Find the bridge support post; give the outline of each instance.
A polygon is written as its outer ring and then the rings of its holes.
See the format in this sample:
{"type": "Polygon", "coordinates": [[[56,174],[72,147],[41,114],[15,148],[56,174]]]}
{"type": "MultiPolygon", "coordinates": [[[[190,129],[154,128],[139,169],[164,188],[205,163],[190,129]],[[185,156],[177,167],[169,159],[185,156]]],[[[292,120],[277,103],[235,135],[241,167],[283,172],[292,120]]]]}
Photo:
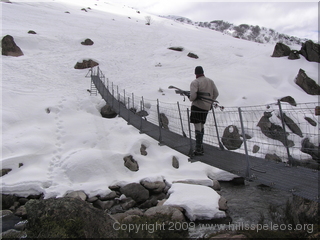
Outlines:
{"type": "Polygon", "coordinates": [[[220,150],[224,150],[224,147],[220,140],[220,138],[217,124],[215,112],[213,107],[212,106],[212,110],[214,121],[215,127],[217,135],[218,142],[219,144],[220,150]]]}
{"type": "Polygon", "coordinates": [[[182,134],[185,138],[186,136],[186,135],[184,131],[182,119],[180,107],[179,102],[177,102],[178,109],[180,121],[182,132],[182,134]]]}
{"type": "Polygon", "coordinates": [[[240,119],[242,134],[242,136],[244,141],[244,145],[246,157],[247,164],[246,169],[245,175],[248,180],[250,180],[251,172],[250,168],[250,164],[248,152],[246,139],[246,135],[245,134],[243,121],[241,108],[239,106],[238,110],[240,119]]]}
{"type": "Polygon", "coordinates": [[[188,125],[189,135],[190,143],[190,147],[188,156],[192,159],[193,155],[193,149],[192,142],[191,127],[190,120],[189,115],[190,117],[189,108],[187,108],[187,113],[188,125]]]}
{"type": "Polygon", "coordinates": [[[157,112],[158,116],[159,128],[159,144],[160,146],[163,145],[162,136],[162,122],[160,114],[160,110],[159,101],[157,98],[157,112]]]}
{"type": "Polygon", "coordinates": [[[285,123],[284,120],[282,108],[280,100],[278,100],[278,104],[279,108],[280,116],[282,124],[282,126],[284,133],[283,132],[284,136],[285,145],[286,149],[288,158],[288,162],[289,166],[292,166],[292,160],[293,160],[289,150],[287,138],[286,133],[285,123]]]}

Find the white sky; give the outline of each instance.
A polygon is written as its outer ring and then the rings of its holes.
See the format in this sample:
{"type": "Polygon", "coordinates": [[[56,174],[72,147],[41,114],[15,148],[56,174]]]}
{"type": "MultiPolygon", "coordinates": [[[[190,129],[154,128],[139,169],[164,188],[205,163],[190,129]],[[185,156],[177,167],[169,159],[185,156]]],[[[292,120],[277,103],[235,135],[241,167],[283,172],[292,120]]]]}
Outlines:
{"type": "Polygon", "coordinates": [[[252,1],[242,2],[236,1],[222,2],[210,1],[166,0],[117,0],[117,2],[132,7],[138,8],[139,10],[161,15],[176,15],[189,18],[194,21],[202,21],[223,20],[237,25],[242,24],[258,25],[262,27],[272,28],[278,32],[302,38],[308,38],[314,40],[318,40],[318,1],[307,1],[303,2],[291,1],[292,2],[284,1],[280,2],[272,1],[264,2],[252,1]]]}

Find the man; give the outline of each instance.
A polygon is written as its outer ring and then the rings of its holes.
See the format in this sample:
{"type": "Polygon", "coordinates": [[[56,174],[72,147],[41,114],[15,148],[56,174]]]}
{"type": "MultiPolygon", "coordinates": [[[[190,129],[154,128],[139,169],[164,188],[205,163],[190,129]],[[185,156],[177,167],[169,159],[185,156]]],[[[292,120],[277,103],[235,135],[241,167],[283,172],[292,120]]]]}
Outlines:
{"type": "Polygon", "coordinates": [[[218,97],[219,93],[213,81],[210,79],[204,76],[204,72],[202,66],[196,66],[195,71],[196,79],[191,82],[190,87],[190,96],[189,98],[192,102],[191,111],[190,122],[194,124],[195,128],[196,146],[194,153],[196,155],[203,155],[204,153],[203,147],[204,125],[206,121],[207,115],[209,110],[211,110],[213,102],[218,97]]]}

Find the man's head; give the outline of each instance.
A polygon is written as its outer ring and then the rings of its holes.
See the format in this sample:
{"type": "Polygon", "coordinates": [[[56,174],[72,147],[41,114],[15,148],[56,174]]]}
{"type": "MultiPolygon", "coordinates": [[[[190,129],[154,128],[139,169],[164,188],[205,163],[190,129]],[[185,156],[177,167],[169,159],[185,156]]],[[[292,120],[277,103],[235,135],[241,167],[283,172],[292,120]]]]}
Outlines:
{"type": "Polygon", "coordinates": [[[195,69],[195,75],[203,75],[204,73],[203,68],[201,66],[197,66],[195,69]]]}

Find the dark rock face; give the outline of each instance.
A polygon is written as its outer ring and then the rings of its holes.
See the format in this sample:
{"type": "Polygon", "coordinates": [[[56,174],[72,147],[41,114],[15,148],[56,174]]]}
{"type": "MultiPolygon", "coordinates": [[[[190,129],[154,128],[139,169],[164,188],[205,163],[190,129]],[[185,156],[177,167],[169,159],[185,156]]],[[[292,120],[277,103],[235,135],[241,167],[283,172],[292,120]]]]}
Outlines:
{"type": "Polygon", "coordinates": [[[229,150],[235,150],[241,147],[241,146],[243,142],[241,138],[240,138],[241,136],[237,127],[233,125],[229,125],[224,131],[222,138],[222,142],[225,147],[229,150]]]}
{"type": "Polygon", "coordinates": [[[303,89],[307,94],[314,95],[320,95],[320,87],[314,80],[307,76],[307,75],[303,69],[300,69],[298,74],[295,80],[295,83],[303,89]]]}
{"type": "Polygon", "coordinates": [[[274,51],[272,55],[272,57],[278,57],[289,56],[291,52],[291,48],[286,45],[282,43],[277,43],[274,49],[274,51]]]}
{"type": "Polygon", "coordinates": [[[57,199],[35,200],[30,200],[26,205],[25,204],[28,216],[28,222],[27,227],[28,237],[47,238],[112,238],[117,237],[117,234],[113,227],[115,220],[103,211],[100,210],[93,207],[88,203],[79,199],[73,198],[59,198],[57,199]]]}
{"type": "Polygon", "coordinates": [[[288,59],[293,60],[300,59],[300,56],[298,51],[296,50],[292,50],[289,55],[288,58],[288,59]]]}
{"type": "Polygon", "coordinates": [[[300,51],[303,56],[309,61],[314,62],[320,62],[320,51],[319,44],[313,43],[314,42],[310,40],[301,45],[303,46],[302,47],[300,51]]]}
{"type": "Polygon", "coordinates": [[[84,60],[81,62],[77,62],[75,66],[73,67],[76,69],[82,69],[91,68],[96,66],[100,64],[90,59],[88,60],[84,60]]]}
{"type": "Polygon", "coordinates": [[[7,35],[2,39],[1,43],[2,51],[2,55],[9,56],[16,56],[14,57],[22,56],[23,54],[23,53],[19,47],[16,44],[13,37],[11,35],[7,35]]]}

